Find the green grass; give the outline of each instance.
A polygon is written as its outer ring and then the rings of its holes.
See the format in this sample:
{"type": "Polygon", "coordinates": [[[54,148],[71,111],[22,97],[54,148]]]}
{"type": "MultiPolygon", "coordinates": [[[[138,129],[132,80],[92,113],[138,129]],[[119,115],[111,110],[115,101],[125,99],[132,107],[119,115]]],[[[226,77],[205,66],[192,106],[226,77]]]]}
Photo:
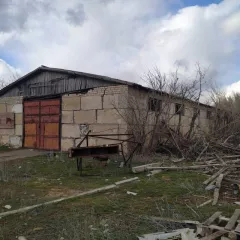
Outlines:
{"type": "MultiPolygon", "coordinates": [[[[0,220],[0,239],[14,239],[18,236],[24,236],[28,239],[70,239],[136,239],[137,235],[147,233],[172,229],[180,227],[173,224],[161,223],[151,220],[151,216],[155,216],[167,218],[196,220],[203,221],[216,211],[222,211],[225,216],[229,216],[233,213],[235,206],[221,200],[219,205],[214,207],[209,205],[197,210],[196,206],[212,197],[212,193],[206,192],[201,183],[206,179],[205,175],[194,172],[164,172],[149,178],[144,174],[139,174],[140,181],[125,184],[116,189],[97,194],[68,201],[42,208],[36,209],[27,213],[7,217],[0,220]],[[136,196],[127,194],[127,191],[136,192],[136,196]]],[[[1,189],[6,189],[5,199],[0,205],[9,204],[9,199],[14,208],[23,205],[44,201],[50,198],[48,194],[53,189],[83,191],[110,184],[120,179],[136,176],[123,169],[117,167],[119,163],[114,161],[107,167],[103,168],[89,167],[92,163],[88,162],[84,170],[86,174],[98,173],[98,176],[91,176],[79,177],[79,173],[76,171],[75,162],[64,157],[60,159],[49,159],[45,157],[38,157],[15,163],[8,166],[9,181],[0,184],[1,189]],[[17,195],[19,200],[14,199],[17,195]],[[32,200],[28,197],[32,195],[32,200]],[[11,193],[15,190],[15,194],[11,193]]]]}
{"type": "Polygon", "coordinates": [[[6,145],[0,145],[0,152],[11,151],[12,149],[12,148],[6,145]]]}
{"type": "MultiPolygon", "coordinates": [[[[119,162],[112,161],[108,167],[101,167],[91,166],[95,162],[85,160],[84,173],[87,176],[80,177],[76,168],[76,164],[73,159],[69,159],[64,155],[59,158],[49,158],[46,156],[42,156],[30,158],[26,158],[25,160],[4,163],[0,163],[0,183],[0,187],[3,191],[0,191],[0,205],[2,206],[10,204],[13,209],[43,202],[49,200],[58,198],[61,196],[70,195],[77,192],[81,192],[92,189],[121,180],[125,177],[131,176],[127,169],[118,169],[119,162]]],[[[4,211],[3,207],[0,212],[4,211]]]]}

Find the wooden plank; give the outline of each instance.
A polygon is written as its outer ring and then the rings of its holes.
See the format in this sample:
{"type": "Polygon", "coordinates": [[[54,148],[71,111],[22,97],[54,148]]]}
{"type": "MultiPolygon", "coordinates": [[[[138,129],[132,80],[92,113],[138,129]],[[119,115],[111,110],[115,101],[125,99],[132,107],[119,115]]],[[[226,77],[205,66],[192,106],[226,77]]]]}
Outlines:
{"type": "Polygon", "coordinates": [[[214,190],[214,196],[212,205],[216,205],[218,201],[220,188],[221,188],[221,183],[224,175],[222,174],[220,174],[216,182],[216,188],[214,190]]]}
{"type": "Polygon", "coordinates": [[[214,222],[221,214],[223,212],[217,211],[219,212],[215,212],[211,217],[206,220],[203,224],[208,226],[214,222]]]}
{"type": "Polygon", "coordinates": [[[206,185],[216,178],[228,168],[229,167],[225,167],[219,170],[219,171],[214,174],[209,178],[205,181],[204,180],[203,184],[206,185]]]}
{"type": "Polygon", "coordinates": [[[234,227],[240,215],[240,209],[236,209],[234,213],[225,227],[226,230],[232,230],[234,227]]]}
{"type": "Polygon", "coordinates": [[[142,165],[134,167],[132,167],[132,172],[134,173],[138,173],[143,172],[147,170],[147,167],[151,167],[156,166],[154,167],[160,166],[164,163],[160,162],[157,162],[159,163],[154,163],[142,165]]]}
{"type": "Polygon", "coordinates": [[[201,238],[201,240],[213,240],[221,236],[227,232],[224,231],[217,231],[205,237],[201,238]]]}
{"type": "Polygon", "coordinates": [[[216,154],[215,155],[216,157],[221,163],[226,164],[226,163],[221,157],[216,154]]]}
{"type": "Polygon", "coordinates": [[[235,230],[235,231],[240,233],[240,224],[239,222],[235,230]]]}
{"type": "Polygon", "coordinates": [[[209,200],[207,200],[207,201],[203,203],[196,207],[199,208],[211,203],[213,200],[211,199],[209,200]]]}
{"type": "Polygon", "coordinates": [[[133,181],[138,179],[138,177],[136,177],[134,178],[128,179],[124,182],[115,182],[114,184],[108,185],[98,188],[84,192],[83,192],[66,197],[58,198],[60,199],[53,200],[46,202],[30,206],[21,208],[19,209],[9,211],[0,213],[0,218],[15,214],[27,212],[28,211],[37,208],[50,205],[52,204],[59,203],[64,201],[73,199],[85,196],[87,196],[95,194],[109,190],[118,187],[118,186],[127,182],[133,181]]]}
{"type": "MultiPolygon", "coordinates": [[[[230,219],[223,216],[220,216],[219,220],[220,218],[220,221],[224,221],[228,222],[230,219]]],[[[240,223],[240,220],[238,220],[237,223],[240,223]]]]}
{"type": "MultiPolygon", "coordinates": [[[[172,167],[147,167],[147,170],[154,170],[158,169],[171,170],[186,170],[197,169],[213,167],[222,167],[226,165],[224,164],[212,164],[210,165],[195,165],[191,166],[175,167],[176,166],[172,167]]],[[[240,165],[229,165],[228,168],[240,168],[240,165]]]]}
{"type": "MultiPolygon", "coordinates": [[[[206,227],[210,228],[209,229],[221,231],[229,232],[231,232],[226,230],[224,229],[226,228],[215,225],[210,225],[206,227]]],[[[203,227],[204,227],[204,226],[203,225],[203,227]]]]}

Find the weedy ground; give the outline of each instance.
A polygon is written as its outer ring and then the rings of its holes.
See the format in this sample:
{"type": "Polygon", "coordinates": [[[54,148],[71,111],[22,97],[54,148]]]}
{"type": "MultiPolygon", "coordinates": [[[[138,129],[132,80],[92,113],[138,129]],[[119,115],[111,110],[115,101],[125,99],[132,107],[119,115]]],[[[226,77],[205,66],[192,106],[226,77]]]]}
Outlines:
{"type": "MultiPolygon", "coordinates": [[[[28,239],[62,240],[67,239],[71,240],[84,239],[135,239],[138,235],[175,228],[174,224],[164,224],[155,221],[152,217],[162,217],[183,220],[183,219],[203,221],[216,211],[222,211],[225,216],[230,216],[236,207],[223,198],[217,206],[208,205],[199,209],[197,206],[211,198],[212,194],[204,190],[202,182],[208,177],[202,173],[177,171],[175,172],[163,172],[147,178],[146,173],[138,174],[139,181],[126,184],[116,189],[44,207],[38,208],[23,214],[19,214],[0,219],[0,239],[9,240],[23,235],[28,239]],[[137,193],[137,195],[128,195],[127,191],[137,193]]],[[[84,176],[80,177],[74,160],[70,160],[64,154],[56,157],[41,156],[7,163],[0,165],[1,178],[0,185],[0,212],[8,211],[3,206],[11,205],[11,210],[62,197],[111,184],[117,181],[136,176],[127,169],[118,167],[121,159],[112,159],[107,167],[96,165],[96,161],[84,160],[84,176]]]]}

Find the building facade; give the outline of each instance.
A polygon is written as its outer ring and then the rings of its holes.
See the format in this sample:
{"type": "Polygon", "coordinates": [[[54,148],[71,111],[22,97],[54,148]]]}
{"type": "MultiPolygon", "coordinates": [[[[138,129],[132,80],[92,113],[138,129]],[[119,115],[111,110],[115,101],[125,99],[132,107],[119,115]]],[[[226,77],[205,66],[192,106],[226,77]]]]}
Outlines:
{"type": "MultiPolygon", "coordinates": [[[[71,147],[77,146],[83,137],[90,129],[92,133],[101,134],[119,134],[128,133],[129,127],[121,114],[129,110],[129,97],[135,96],[141,101],[144,108],[152,108],[149,104],[149,90],[140,85],[120,80],[102,76],[60,69],[50,68],[43,66],[19,79],[1,90],[0,91],[0,144],[15,147],[21,147],[59,151],[66,151],[71,147]]],[[[194,103],[186,101],[182,116],[181,132],[188,132],[194,108],[194,103]]],[[[201,124],[207,132],[209,123],[209,113],[211,107],[201,104],[199,117],[196,124],[201,124]]],[[[176,98],[171,104],[171,124],[174,128],[179,118],[176,108],[180,104],[176,98]]],[[[118,141],[91,138],[88,145],[99,145],[117,143],[118,141]]],[[[154,109],[147,109],[153,112],[154,109]]]]}

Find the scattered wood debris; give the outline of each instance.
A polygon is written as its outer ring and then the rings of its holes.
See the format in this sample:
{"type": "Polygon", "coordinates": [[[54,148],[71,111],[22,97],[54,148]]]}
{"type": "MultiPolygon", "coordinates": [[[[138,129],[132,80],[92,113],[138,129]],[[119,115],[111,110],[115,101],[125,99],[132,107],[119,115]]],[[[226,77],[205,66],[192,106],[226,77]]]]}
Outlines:
{"type": "MultiPolygon", "coordinates": [[[[213,240],[221,238],[221,240],[239,239],[240,235],[240,220],[238,220],[240,216],[240,209],[236,209],[231,217],[232,218],[227,218],[221,215],[221,212],[216,212],[210,217],[202,223],[197,222],[188,220],[189,221],[179,221],[182,223],[191,222],[191,227],[187,228],[178,229],[167,233],[163,232],[154,233],[146,234],[137,238],[140,240],[164,240],[170,239],[193,240],[213,240]]],[[[168,219],[159,218],[154,216],[154,221],[168,221],[168,219]]],[[[174,220],[169,220],[172,221],[174,220]]]]}
{"type": "Polygon", "coordinates": [[[225,235],[225,237],[227,237],[231,239],[237,239],[238,236],[239,238],[240,231],[239,226],[240,224],[238,220],[240,216],[240,209],[236,209],[230,219],[221,216],[221,212],[217,212],[215,213],[208,219],[203,223],[198,225],[198,226],[201,230],[202,231],[198,234],[203,238],[200,239],[206,240],[210,240],[215,239],[221,236],[225,235]]]}
{"type": "MultiPolygon", "coordinates": [[[[181,163],[177,165],[174,163],[170,166],[158,166],[151,164],[144,165],[144,171],[151,171],[147,176],[151,176],[153,172],[154,173],[165,171],[195,171],[199,172],[200,171],[209,175],[209,178],[202,183],[207,186],[204,188],[209,191],[213,190],[214,192],[212,201],[209,200],[199,205],[201,207],[212,202],[212,205],[216,205],[219,199],[220,191],[223,185],[228,188],[230,185],[234,187],[234,195],[238,195],[240,192],[240,178],[239,180],[240,172],[240,167],[239,162],[240,164],[239,154],[235,155],[226,155],[214,154],[210,157],[201,157],[201,162],[194,162],[192,165],[181,163]]],[[[143,170],[143,166],[141,166],[143,170]]]]}
{"type": "Polygon", "coordinates": [[[195,235],[193,229],[186,228],[184,229],[180,229],[167,233],[166,233],[161,232],[157,233],[146,234],[137,238],[140,240],[162,240],[175,239],[192,240],[198,239],[195,235]]]}
{"type": "Polygon", "coordinates": [[[132,167],[132,172],[135,173],[139,173],[143,172],[148,171],[148,167],[158,167],[162,165],[162,162],[157,162],[159,163],[154,163],[142,165],[134,167],[132,167]]]}

